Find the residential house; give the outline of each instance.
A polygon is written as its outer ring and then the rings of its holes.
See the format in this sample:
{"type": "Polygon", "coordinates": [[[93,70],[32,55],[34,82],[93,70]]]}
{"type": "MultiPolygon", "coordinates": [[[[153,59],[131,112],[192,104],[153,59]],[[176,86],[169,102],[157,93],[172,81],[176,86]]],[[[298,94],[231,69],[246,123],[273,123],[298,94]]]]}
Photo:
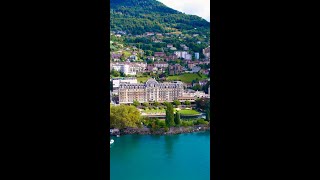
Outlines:
{"type": "Polygon", "coordinates": [[[205,86],[208,82],[208,80],[200,80],[199,83],[200,86],[205,86]]]}
{"type": "Polygon", "coordinates": [[[189,62],[188,64],[188,68],[191,69],[195,66],[196,66],[194,62],[189,62]]]}
{"type": "Polygon", "coordinates": [[[184,83],[184,87],[187,88],[192,88],[192,83],[184,83]]]}
{"type": "Polygon", "coordinates": [[[202,68],[198,66],[194,66],[192,69],[193,74],[194,73],[198,73],[201,69],[202,68]]]}
{"type": "Polygon", "coordinates": [[[147,56],[146,58],[154,61],[155,57],[154,59],[154,56],[147,56]]]}
{"type": "Polygon", "coordinates": [[[129,58],[129,59],[134,61],[138,60],[138,57],[135,55],[131,55],[129,58]]]}
{"type": "Polygon", "coordinates": [[[123,54],[118,54],[112,53],[111,56],[112,59],[120,59],[122,55],[123,54]]]}
{"type": "Polygon", "coordinates": [[[177,75],[182,73],[183,72],[182,67],[180,64],[173,64],[175,65],[170,65],[169,68],[169,74],[172,75],[177,75]]]}
{"type": "Polygon", "coordinates": [[[160,68],[167,68],[168,67],[168,63],[164,62],[155,62],[154,65],[155,67],[160,68]]]}
{"type": "Polygon", "coordinates": [[[166,61],[176,60],[177,58],[178,57],[174,54],[170,55],[166,57],[166,61]]]}
{"type": "Polygon", "coordinates": [[[192,55],[190,54],[186,54],[185,59],[187,60],[191,60],[192,59],[192,55]]]}
{"type": "Polygon", "coordinates": [[[150,72],[153,70],[154,66],[153,64],[148,64],[147,67],[147,71],[150,72]]]}
{"type": "Polygon", "coordinates": [[[208,75],[210,74],[210,69],[206,70],[204,70],[203,74],[208,75]]]}
{"type": "Polygon", "coordinates": [[[157,43],[161,43],[162,41],[157,39],[153,39],[153,42],[157,43]]]}
{"type": "Polygon", "coordinates": [[[210,71],[211,70],[205,69],[201,69],[200,71],[202,74],[209,75],[210,71]]]}
{"type": "Polygon", "coordinates": [[[154,52],[154,56],[157,57],[165,57],[167,55],[163,52],[154,52]]]}
{"type": "Polygon", "coordinates": [[[203,48],[203,53],[206,58],[210,58],[210,46],[208,47],[204,49],[203,48]]]}
{"type": "Polygon", "coordinates": [[[153,36],[155,34],[152,32],[146,32],[146,36],[153,36]]]}

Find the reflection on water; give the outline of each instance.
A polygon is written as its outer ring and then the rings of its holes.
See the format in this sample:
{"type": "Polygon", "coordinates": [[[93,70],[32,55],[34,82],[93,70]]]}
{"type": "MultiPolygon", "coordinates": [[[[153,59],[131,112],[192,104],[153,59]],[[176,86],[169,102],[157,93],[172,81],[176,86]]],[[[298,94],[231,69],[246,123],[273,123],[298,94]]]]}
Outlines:
{"type": "Polygon", "coordinates": [[[179,137],[179,135],[166,135],[165,137],[164,135],[165,145],[166,154],[170,160],[173,154],[174,147],[175,141],[176,143],[179,137]]]}

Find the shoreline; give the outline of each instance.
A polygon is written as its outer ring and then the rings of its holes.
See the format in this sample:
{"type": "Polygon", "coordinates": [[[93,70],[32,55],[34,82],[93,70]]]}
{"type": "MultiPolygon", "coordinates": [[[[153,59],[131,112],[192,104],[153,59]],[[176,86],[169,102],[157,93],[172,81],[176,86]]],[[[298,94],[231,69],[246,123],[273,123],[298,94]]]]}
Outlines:
{"type": "Polygon", "coordinates": [[[141,135],[165,135],[184,134],[196,132],[209,131],[210,131],[210,125],[195,125],[197,126],[185,127],[171,127],[169,131],[166,132],[163,128],[157,130],[153,130],[150,128],[131,128],[123,129],[115,133],[110,133],[110,136],[125,135],[134,135],[132,134],[141,135]]]}

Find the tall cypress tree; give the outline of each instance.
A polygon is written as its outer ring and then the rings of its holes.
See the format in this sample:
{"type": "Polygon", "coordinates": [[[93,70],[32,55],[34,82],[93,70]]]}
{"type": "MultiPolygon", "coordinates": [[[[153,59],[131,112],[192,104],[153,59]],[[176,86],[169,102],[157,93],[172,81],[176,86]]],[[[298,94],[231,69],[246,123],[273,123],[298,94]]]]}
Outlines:
{"type": "Polygon", "coordinates": [[[166,115],[166,120],[165,120],[167,127],[171,127],[175,125],[174,118],[173,105],[170,103],[167,104],[166,115]]]}
{"type": "Polygon", "coordinates": [[[175,115],[175,117],[174,121],[176,125],[180,125],[181,124],[180,117],[180,113],[177,111],[175,115]]]}
{"type": "Polygon", "coordinates": [[[206,120],[209,121],[210,121],[210,109],[208,107],[206,110],[206,120]]]}

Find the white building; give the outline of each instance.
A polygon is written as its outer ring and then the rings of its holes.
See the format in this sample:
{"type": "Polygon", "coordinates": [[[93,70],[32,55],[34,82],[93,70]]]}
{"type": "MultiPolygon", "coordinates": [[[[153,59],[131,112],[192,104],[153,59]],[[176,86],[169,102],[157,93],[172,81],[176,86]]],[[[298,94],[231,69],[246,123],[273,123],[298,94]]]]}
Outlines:
{"type": "Polygon", "coordinates": [[[190,54],[186,54],[184,59],[189,60],[193,59],[192,58],[192,55],[190,54]]]}
{"type": "Polygon", "coordinates": [[[175,51],[174,53],[177,57],[178,58],[184,58],[185,59],[187,54],[189,53],[186,51],[175,51]]]}
{"type": "Polygon", "coordinates": [[[129,84],[134,83],[138,83],[137,80],[137,78],[133,77],[127,78],[129,77],[121,77],[119,78],[113,78],[112,81],[113,86],[113,90],[117,90],[119,87],[120,83],[131,83],[129,84]]]}
{"type": "Polygon", "coordinates": [[[195,59],[197,59],[198,60],[200,56],[200,55],[197,51],[195,54],[195,59]]]}
{"type": "Polygon", "coordinates": [[[207,95],[204,91],[196,91],[189,89],[187,90],[183,93],[182,94],[183,97],[192,97],[197,98],[208,97],[208,93],[207,95]]]}
{"type": "Polygon", "coordinates": [[[113,69],[117,71],[123,72],[126,75],[136,75],[137,72],[144,72],[147,66],[147,64],[145,63],[133,63],[127,62],[129,63],[111,63],[111,69],[113,69]]]}

